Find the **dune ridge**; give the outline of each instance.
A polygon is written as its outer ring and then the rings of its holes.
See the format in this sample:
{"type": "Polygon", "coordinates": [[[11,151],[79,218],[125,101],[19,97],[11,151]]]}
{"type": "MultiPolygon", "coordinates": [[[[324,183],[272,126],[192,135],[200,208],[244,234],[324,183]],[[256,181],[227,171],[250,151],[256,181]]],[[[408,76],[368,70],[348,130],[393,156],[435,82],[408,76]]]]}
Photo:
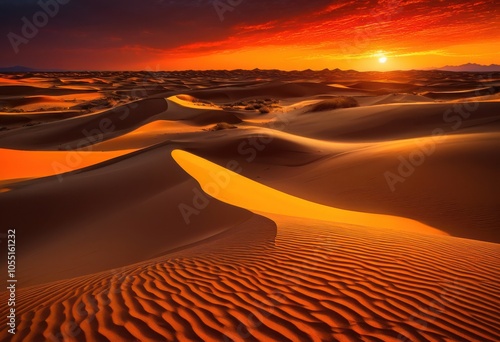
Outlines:
{"type": "Polygon", "coordinates": [[[197,180],[203,190],[213,197],[226,203],[238,206],[256,212],[291,216],[332,222],[383,228],[407,230],[433,234],[446,234],[439,230],[416,221],[398,217],[348,211],[322,205],[304,200],[276,190],[239,175],[231,170],[225,169],[205,159],[181,150],[174,150],[171,157],[188,173],[197,180]],[[252,193],[252,196],[240,196],[245,193],[252,193]]]}

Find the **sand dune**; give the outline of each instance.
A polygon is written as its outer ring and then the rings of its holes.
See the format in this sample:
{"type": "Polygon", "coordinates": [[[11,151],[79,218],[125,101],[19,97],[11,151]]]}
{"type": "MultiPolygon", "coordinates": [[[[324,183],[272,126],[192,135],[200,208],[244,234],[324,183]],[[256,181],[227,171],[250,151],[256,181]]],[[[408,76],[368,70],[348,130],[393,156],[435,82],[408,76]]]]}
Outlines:
{"type": "Polygon", "coordinates": [[[56,121],[81,115],[81,112],[77,111],[67,110],[62,110],[58,111],[46,111],[42,112],[20,113],[15,114],[11,113],[7,114],[0,114],[0,124],[1,130],[5,131],[10,129],[14,129],[23,127],[27,127],[43,123],[49,122],[56,121]]]}
{"type": "Polygon", "coordinates": [[[213,197],[226,203],[241,207],[258,213],[284,215],[309,219],[366,226],[389,229],[397,229],[403,231],[413,231],[431,234],[446,235],[441,231],[412,220],[397,217],[348,211],[322,205],[304,200],[276,190],[241,176],[230,170],[221,167],[204,159],[181,150],[174,150],[172,154],[173,158],[182,168],[198,181],[202,189],[213,197]],[[251,197],[241,197],[241,193],[253,193],[251,197]]]}
{"type": "Polygon", "coordinates": [[[330,111],[304,115],[302,111],[292,112],[286,117],[287,122],[286,131],[299,135],[322,139],[338,141],[374,141],[431,136],[437,129],[442,134],[451,134],[468,132],[498,131],[500,121],[497,113],[498,103],[494,102],[479,102],[479,103],[459,105],[444,103],[391,104],[352,108],[346,108],[330,111]]]}
{"type": "Polygon", "coordinates": [[[430,102],[434,101],[428,97],[424,96],[405,93],[393,93],[389,95],[385,95],[366,97],[358,97],[357,100],[360,105],[366,106],[387,104],[400,103],[413,103],[430,102]]]}
{"type": "Polygon", "coordinates": [[[11,190],[0,197],[1,208],[6,214],[4,218],[5,225],[18,227],[18,239],[27,241],[18,248],[18,261],[25,266],[18,271],[21,284],[32,284],[86,274],[145,260],[155,255],[199,241],[220,233],[249,218],[251,214],[243,210],[229,207],[217,201],[210,201],[204,196],[196,183],[187,177],[169,156],[171,149],[162,145],[113,159],[105,163],[83,168],[60,177],[56,176],[10,185],[11,190]],[[196,210],[196,214],[188,215],[189,225],[179,209],[180,203],[201,208],[196,210]],[[109,240],[115,240],[112,250],[105,247],[109,240]],[[148,179],[148,186],[144,186],[142,179],[148,179]]]}
{"type": "Polygon", "coordinates": [[[152,121],[156,115],[160,114],[167,109],[167,102],[163,99],[147,99],[121,106],[95,114],[82,116],[49,123],[45,125],[30,127],[19,130],[4,132],[0,137],[0,146],[9,148],[43,150],[57,150],[64,147],[77,148],[82,148],[136,129],[141,125],[152,121]]]}
{"type": "Polygon", "coordinates": [[[203,126],[191,125],[185,121],[179,120],[155,120],[136,129],[130,132],[93,145],[93,149],[100,151],[114,151],[119,150],[125,146],[128,148],[139,149],[148,147],[175,139],[177,137],[184,137],[188,134],[193,135],[198,135],[203,126]]]}
{"type": "Polygon", "coordinates": [[[25,289],[20,292],[20,300],[30,298],[29,304],[20,313],[22,318],[18,333],[13,340],[41,340],[59,336],[73,340],[176,340],[197,341],[244,340],[317,341],[354,340],[395,341],[405,340],[494,341],[500,331],[496,318],[499,313],[500,294],[494,289],[500,270],[496,261],[499,256],[498,245],[443,236],[408,233],[403,236],[379,228],[352,226],[273,215],[279,229],[276,237],[273,226],[256,217],[217,240],[143,263],[90,276],[25,289]],[[75,325],[64,330],[59,324],[61,317],[75,325]],[[50,290],[50,299],[39,294],[50,290]],[[76,293],[68,297],[68,288],[76,293]]]}
{"type": "Polygon", "coordinates": [[[376,93],[399,92],[411,92],[418,88],[416,85],[410,83],[402,82],[378,81],[362,81],[350,84],[349,83],[349,87],[356,89],[360,89],[376,93]]]}
{"type": "Polygon", "coordinates": [[[188,94],[201,99],[221,102],[259,97],[292,98],[305,97],[324,94],[334,94],[345,95],[354,93],[357,94],[370,94],[366,92],[364,93],[356,89],[352,90],[341,87],[330,86],[325,84],[312,82],[269,82],[271,83],[253,85],[245,87],[226,87],[215,90],[198,90],[189,92],[188,94]]]}
{"type": "Polygon", "coordinates": [[[462,90],[450,91],[442,91],[440,92],[436,91],[426,92],[421,95],[423,95],[430,98],[444,100],[448,100],[461,99],[480,96],[496,94],[500,91],[500,87],[484,87],[480,88],[474,88],[462,90]]]}
{"type": "MultiPolygon", "coordinates": [[[[4,226],[16,228],[17,334],[11,337],[5,324],[0,324],[0,341],[287,341],[499,341],[500,265],[498,200],[500,127],[498,94],[490,94],[499,84],[500,74],[478,79],[476,74],[435,71],[368,72],[344,71],[215,70],[211,71],[157,72],[33,73],[0,75],[0,100],[8,105],[0,116],[0,213],[4,226]],[[66,101],[79,94],[70,111],[42,106],[35,112],[21,112],[52,99],[66,101]],[[344,96],[358,108],[314,107],[323,101],[342,101],[344,96]],[[54,161],[69,167],[54,172],[54,161]],[[393,184],[388,181],[387,172],[392,173],[393,184]]],[[[7,291],[0,292],[0,301],[7,303],[7,291]]],[[[8,307],[1,305],[0,315],[6,318],[8,307]]],[[[2,257],[0,268],[8,267],[2,257]]]]}
{"type": "Polygon", "coordinates": [[[170,109],[161,117],[163,119],[185,121],[190,124],[199,126],[203,126],[213,124],[220,122],[224,122],[234,124],[243,122],[235,113],[222,110],[218,108],[205,107],[193,105],[193,101],[187,101],[180,99],[177,96],[166,99],[170,109]]]}
{"type": "Polygon", "coordinates": [[[45,95],[52,96],[72,94],[77,94],[83,92],[79,89],[67,88],[63,89],[59,88],[49,88],[33,86],[23,85],[5,85],[1,86],[0,85],[1,95],[2,98],[8,97],[19,96],[26,96],[45,95]]]}
{"type": "Polygon", "coordinates": [[[0,107],[9,112],[26,112],[47,111],[54,110],[54,108],[60,108],[61,110],[74,109],[76,108],[78,103],[84,103],[89,101],[93,101],[98,99],[102,99],[102,95],[97,93],[85,93],[81,94],[77,93],[72,93],[68,95],[52,96],[38,96],[20,97],[0,98],[0,107]]]}
{"type": "Polygon", "coordinates": [[[133,150],[129,150],[106,152],[89,152],[81,151],[77,153],[69,151],[47,152],[38,152],[0,149],[0,160],[8,161],[0,171],[0,181],[4,182],[18,178],[38,178],[75,171],[75,170],[97,164],[107,160],[133,152],[133,150]]]}
{"type": "Polygon", "coordinates": [[[500,222],[496,210],[495,192],[500,191],[500,183],[495,175],[499,172],[499,150],[496,145],[500,138],[499,133],[456,134],[439,139],[428,137],[373,143],[344,143],[320,141],[309,138],[300,138],[288,133],[277,133],[270,130],[243,130],[233,133],[233,140],[225,135],[201,144],[184,142],[184,149],[215,161],[220,165],[225,165],[227,160],[237,161],[242,174],[277,189],[311,201],[344,209],[401,216],[418,220],[456,236],[499,242],[498,229],[500,222]],[[399,181],[393,182],[394,192],[387,180],[386,171],[396,176],[401,175],[399,181]],[[413,165],[409,158],[417,155],[417,164],[413,165]],[[254,146],[266,146],[259,152],[254,146]],[[250,145],[253,140],[261,145],[250,145]]]}

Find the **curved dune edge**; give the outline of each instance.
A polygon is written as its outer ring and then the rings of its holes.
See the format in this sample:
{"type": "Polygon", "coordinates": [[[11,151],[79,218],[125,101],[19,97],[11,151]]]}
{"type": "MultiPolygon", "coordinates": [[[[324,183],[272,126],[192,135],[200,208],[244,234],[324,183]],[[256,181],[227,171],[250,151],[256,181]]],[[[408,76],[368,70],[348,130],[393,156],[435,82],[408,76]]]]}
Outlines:
{"type": "Polygon", "coordinates": [[[258,213],[283,215],[318,220],[377,228],[394,229],[430,234],[443,235],[449,235],[437,229],[411,219],[393,216],[358,212],[339,209],[311,202],[279,191],[249,179],[198,156],[181,150],[174,150],[171,154],[175,161],[189,174],[198,181],[203,190],[211,196],[223,202],[243,208],[258,213]]]}
{"type": "Polygon", "coordinates": [[[0,149],[0,160],[9,161],[0,168],[0,181],[20,179],[21,178],[36,178],[56,175],[73,171],[104,162],[108,160],[134,152],[136,149],[131,149],[101,152],[93,151],[31,151],[4,149],[0,149]]]}
{"type": "Polygon", "coordinates": [[[161,143],[169,139],[171,134],[187,133],[200,132],[200,127],[191,126],[180,121],[159,120],[155,120],[143,125],[132,131],[110,139],[98,143],[92,146],[97,150],[108,151],[128,149],[141,149],[149,147],[156,144],[161,143]]]}
{"type": "Polygon", "coordinates": [[[200,101],[194,97],[190,95],[183,94],[179,94],[177,95],[171,96],[166,99],[168,100],[183,107],[191,108],[196,109],[210,109],[222,111],[222,109],[221,108],[214,105],[209,106],[207,103],[196,102],[196,100],[200,101]]]}

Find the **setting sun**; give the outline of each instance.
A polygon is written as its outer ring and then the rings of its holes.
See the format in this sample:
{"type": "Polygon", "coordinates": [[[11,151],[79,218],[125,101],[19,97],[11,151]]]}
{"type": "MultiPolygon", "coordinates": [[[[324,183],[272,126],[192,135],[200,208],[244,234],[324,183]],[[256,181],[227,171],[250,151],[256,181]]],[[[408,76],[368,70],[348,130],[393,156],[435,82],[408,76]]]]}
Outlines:
{"type": "Polygon", "coordinates": [[[387,62],[387,57],[383,56],[379,58],[379,63],[383,64],[387,62]]]}

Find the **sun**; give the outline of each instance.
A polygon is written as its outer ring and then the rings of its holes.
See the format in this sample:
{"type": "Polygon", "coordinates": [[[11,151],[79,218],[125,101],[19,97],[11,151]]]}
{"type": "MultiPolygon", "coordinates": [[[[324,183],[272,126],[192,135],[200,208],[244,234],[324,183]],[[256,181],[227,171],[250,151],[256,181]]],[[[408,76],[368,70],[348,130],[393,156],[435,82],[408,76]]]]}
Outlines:
{"type": "Polygon", "coordinates": [[[387,58],[386,56],[382,56],[378,59],[379,63],[383,64],[387,62],[387,58]]]}

